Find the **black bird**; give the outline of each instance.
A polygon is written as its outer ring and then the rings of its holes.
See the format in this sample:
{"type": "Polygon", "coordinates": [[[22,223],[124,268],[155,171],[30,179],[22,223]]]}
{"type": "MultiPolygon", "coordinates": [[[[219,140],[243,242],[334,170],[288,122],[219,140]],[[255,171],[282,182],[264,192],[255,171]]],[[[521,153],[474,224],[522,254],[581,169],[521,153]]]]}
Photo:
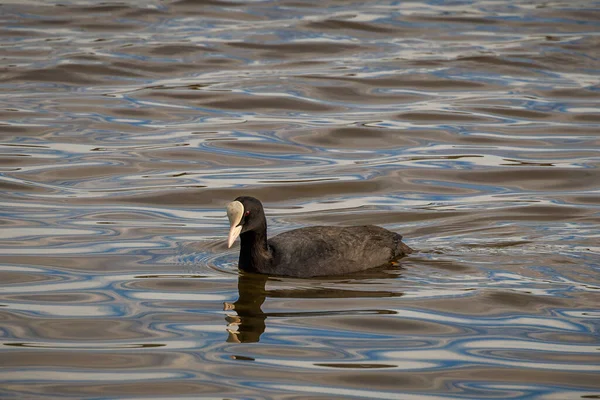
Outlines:
{"type": "Polygon", "coordinates": [[[229,249],[239,235],[241,239],[239,266],[242,271],[283,276],[308,277],[347,274],[383,265],[411,253],[412,249],[401,241],[402,235],[374,225],[344,227],[316,226],[297,229],[280,234],[267,241],[267,223],[262,204],[258,199],[242,195],[227,205],[227,213],[230,223],[230,230],[228,238],[229,249]]]}

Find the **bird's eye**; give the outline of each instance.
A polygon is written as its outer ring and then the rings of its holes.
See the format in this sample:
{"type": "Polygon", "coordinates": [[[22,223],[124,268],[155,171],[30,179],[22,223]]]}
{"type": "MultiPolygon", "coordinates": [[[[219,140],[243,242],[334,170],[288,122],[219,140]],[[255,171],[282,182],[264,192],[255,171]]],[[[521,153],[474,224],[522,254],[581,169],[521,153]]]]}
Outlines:
{"type": "Polygon", "coordinates": [[[245,211],[244,215],[247,216],[250,214],[250,211],[245,211]]]}

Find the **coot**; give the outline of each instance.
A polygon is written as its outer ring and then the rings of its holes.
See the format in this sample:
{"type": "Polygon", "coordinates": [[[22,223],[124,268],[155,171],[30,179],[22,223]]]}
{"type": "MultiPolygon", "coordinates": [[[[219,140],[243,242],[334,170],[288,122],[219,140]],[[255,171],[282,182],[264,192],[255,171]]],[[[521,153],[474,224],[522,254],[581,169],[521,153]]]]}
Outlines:
{"type": "Polygon", "coordinates": [[[345,274],[380,266],[411,253],[412,249],[401,241],[403,236],[380,227],[371,225],[346,227],[316,226],[297,229],[280,234],[267,241],[267,223],[262,204],[258,199],[242,195],[227,205],[227,213],[230,223],[230,230],[228,238],[229,249],[239,235],[241,239],[241,245],[239,261],[239,268],[245,271],[282,276],[307,277],[345,274]]]}

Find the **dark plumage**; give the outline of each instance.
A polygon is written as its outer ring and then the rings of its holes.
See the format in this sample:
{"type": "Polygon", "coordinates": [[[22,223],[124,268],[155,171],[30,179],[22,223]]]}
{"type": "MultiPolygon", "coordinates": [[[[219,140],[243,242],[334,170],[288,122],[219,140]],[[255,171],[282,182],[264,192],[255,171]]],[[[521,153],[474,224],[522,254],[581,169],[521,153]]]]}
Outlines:
{"type": "Polygon", "coordinates": [[[346,274],[383,265],[411,253],[412,249],[401,241],[403,236],[374,225],[343,227],[317,226],[302,228],[286,232],[267,240],[267,222],[261,202],[253,197],[241,196],[227,206],[228,215],[231,225],[228,243],[230,248],[239,234],[241,241],[239,268],[245,271],[283,276],[306,277],[346,274]]]}

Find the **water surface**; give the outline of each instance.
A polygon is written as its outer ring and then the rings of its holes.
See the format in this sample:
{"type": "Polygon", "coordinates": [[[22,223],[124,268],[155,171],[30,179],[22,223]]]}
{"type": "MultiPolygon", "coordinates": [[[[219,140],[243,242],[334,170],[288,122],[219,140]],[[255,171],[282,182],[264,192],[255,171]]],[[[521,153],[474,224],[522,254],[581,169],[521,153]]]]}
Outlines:
{"type": "Polygon", "coordinates": [[[485,1],[368,2],[240,1],[27,1],[0,4],[0,379],[1,398],[154,399],[192,398],[545,399],[600,398],[600,245],[600,187],[599,2],[485,1]],[[271,234],[307,225],[377,224],[404,234],[406,243],[420,251],[398,263],[351,276],[303,280],[238,273],[236,250],[224,246],[228,227],[223,205],[242,194],[257,196],[265,204],[271,234]]]}

